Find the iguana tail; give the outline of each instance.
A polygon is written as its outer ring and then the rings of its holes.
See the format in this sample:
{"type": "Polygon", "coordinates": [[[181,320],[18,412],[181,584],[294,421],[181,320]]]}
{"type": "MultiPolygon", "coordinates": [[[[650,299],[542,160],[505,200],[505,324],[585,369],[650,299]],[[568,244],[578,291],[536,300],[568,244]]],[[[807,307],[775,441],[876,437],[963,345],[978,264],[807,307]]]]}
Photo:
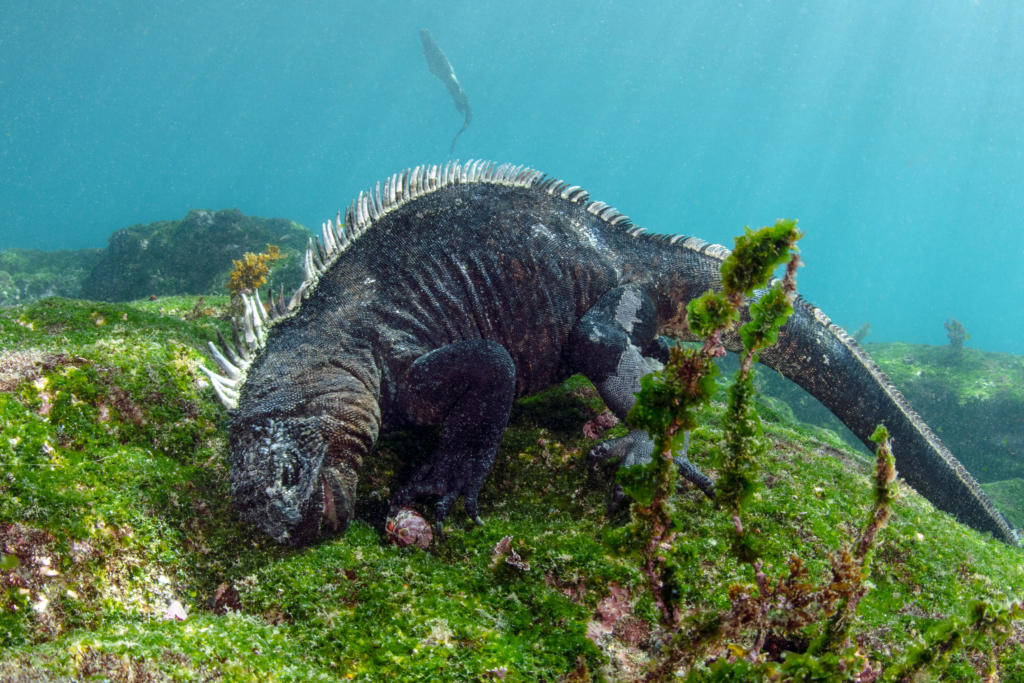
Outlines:
{"type": "MultiPolygon", "coordinates": [[[[1019,539],[968,471],[955,458],[857,342],[841,328],[833,323],[818,309],[798,297],[794,305],[795,313],[781,330],[778,344],[760,353],[760,360],[809,392],[842,421],[871,451],[875,450],[870,437],[879,424],[884,424],[890,433],[898,473],[937,508],[952,514],[961,522],[1016,546],[1019,539]]],[[[708,290],[721,290],[720,266],[731,251],[691,236],[640,235],[635,228],[629,233],[637,238],[631,243],[622,240],[618,248],[629,255],[631,269],[638,270],[642,264],[654,271],[660,294],[659,333],[687,340],[695,340],[686,321],[686,302],[708,290]]],[[[723,343],[728,350],[738,353],[744,349],[736,331],[724,336],[723,343]]]]}
{"type": "Polygon", "coordinates": [[[981,531],[986,531],[1009,544],[1019,545],[1017,536],[974,479],[912,408],[897,388],[850,335],[829,320],[821,311],[803,300],[795,303],[795,313],[782,330],[778,344],[760,354],[761,362],[777,370],[816,397],[873,451],[869,438],[878,424],[884,424],[889,431],[899,475],[939,509],[954,515],[959,521],[981,531]]]}

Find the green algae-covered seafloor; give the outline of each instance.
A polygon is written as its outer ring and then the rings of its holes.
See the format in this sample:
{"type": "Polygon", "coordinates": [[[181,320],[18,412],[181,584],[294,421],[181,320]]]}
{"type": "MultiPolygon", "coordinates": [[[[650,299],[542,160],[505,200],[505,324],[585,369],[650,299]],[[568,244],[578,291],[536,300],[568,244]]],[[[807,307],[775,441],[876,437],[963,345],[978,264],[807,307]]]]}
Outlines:
{"type": "MultiPolygon", "coordinates": [[[[198,368],[206,341],[228,325],[218,317],[227,298],[175,297],[120,305],[53,298],[0,311],[0,552],[18,564],[0,572],[0,680],[174,680],[533,681],[584,680],[584,667],[593,680],[632,680],[660,645],[654,609],[638,567],[611,554],[602,542],[602,531],[625,520],[625,510],[607,515],[615,464],[588,472],[583,458],[596,441],[585,436],[582,427],[604,409],[591,385],[579,377],[516,404],[496,465],[480,500],[486,527],[474,529],[457,509],[444,536],[425,551],[388,545],[381,532],[386,500],[397,482],[437,439],[436,431],[389,435],[365,464],[360,486],[360,518],[345,535],[299,550],[281,547],[239,521],[231,503],[226,457],[226,415],[198,368]],[[492,562],[494,547],[505,535],[530,569],[492,562]]],[[[868,593],[860,609],[859,646],[874,659],[891,662],[941,619],[964,614],[971,599],[1024,596],[1024,554],[954,522],[904,485],[892,522],[881,534],[868,593]]],[[[869,505],[868,461],[831,431],[797,422],[789,405],[767,397],[761,407],[774,448],[764,464],[765,484],[745,522],[763,536],[767,567],[781,573],[791,552],[800,552],[817,580],[827,575],[829,551],[851,541],[869,505]]],[[[686,491],[680,503],[686,522],[671,551],[687,575],[681,604],[686,611],[726,609],[729,584],[753,581],[722,541],[728,520],[697,491],[686,491]]],[[[707,470],[701,456],[720,436],[717,403],[692,435],[691,458],[707,470]]],[[[1024,649],[1016,638],[995,652],[1003,680],[1024,680],[1024,649]]],[[[931,372],[920,365],[941,348],[917,346],[895,351],[914,378],[931,372]]],[[[986,657],[965,655],[947,674],[947,680],[979,680],[986,657]]],[[[1003,390],[988,386],[960,391],[968,403],[1003,390]]],[[[898,384],[914,381],[891,371],[898,384]]],[[[970,349],[962,361],[974,369],[970,349]]]]}

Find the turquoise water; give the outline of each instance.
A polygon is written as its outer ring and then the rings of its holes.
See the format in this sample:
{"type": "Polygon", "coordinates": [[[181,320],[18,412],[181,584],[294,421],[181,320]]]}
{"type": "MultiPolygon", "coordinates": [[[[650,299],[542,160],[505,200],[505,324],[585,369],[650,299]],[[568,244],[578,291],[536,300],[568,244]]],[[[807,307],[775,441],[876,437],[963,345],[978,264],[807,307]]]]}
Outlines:
{"type": "Polygon", "coordinates": [[[428,27],[451,61],[473,107],[474,122],[459,140],[454,157],[520,162],[582,186],[652,231],[691,234],[726,244],[743,227],[795,216],[807,232],[800,289],[837,322],[853,329],[870,320],[872,341],[946,342],[942,322],[956,316],[973,336],[969,346],[1024,354],[1024,158],[1024,40],[1024,5],[1006,0],[655,2],[198,2],[194,0],[74,2],[6,0],[0,26],[0,247],[56,249],[103,246],[109,233],[133,223],[179,218],[189,209],[236,207],[250,215],[288,217],[313,228],[373,183],[407,166],[443,162],[462,117],[423,59],[418,30],[428,27]]]}

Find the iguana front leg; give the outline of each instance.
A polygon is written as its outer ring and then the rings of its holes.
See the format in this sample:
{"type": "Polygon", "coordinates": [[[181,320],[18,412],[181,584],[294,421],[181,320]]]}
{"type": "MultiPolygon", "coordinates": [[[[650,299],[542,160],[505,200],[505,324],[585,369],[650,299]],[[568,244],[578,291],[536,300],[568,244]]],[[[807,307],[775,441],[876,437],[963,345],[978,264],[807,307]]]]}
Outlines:
{"type": "MultiPolygon", "coordinates": [[[[625,285],[608,291],[580,320],[569,337],[569,355],[573,369],[587,376],[594,384],[605,403],[616,416],[624,420],[636,401],[635,393],[639,391],[641,378],[652,371],[641,351],[655,346],[657,320],[655,303],[639,285],[625,285]]],[[[650,461],[655,446],[646,430],[633,430],[628,435],[599,444],[588,454],[589,465],[611,457],[620,457],[622,466],[629,466],[650,461]]],[[[685,452],[674,456],[681,475],[699,488],[710,498],[714,499],[714,486],[709,478],[691,464],[685,452]]],[[[616,490],[616,503],[621,497],[621,492],[616,490]]]]}
{"type": "Polygon", "coordinates": [[[500,441],[510,415],[515,388],[515,368],[511,355],[499,344],[481,339],[453,343],[424,355],[412,364],[399,391],[399,400],[410,420],[419,426],[443,424],[441,441],[434,453],[416,470],[411,478],[391,499],[391,515],[401,507],[421,498],[436,497],[435,522],[440,535],[446,515],[460,496],[464,496],[466,513],[479,525],[478,497],[483,482],[492,470],[500,441]]]}

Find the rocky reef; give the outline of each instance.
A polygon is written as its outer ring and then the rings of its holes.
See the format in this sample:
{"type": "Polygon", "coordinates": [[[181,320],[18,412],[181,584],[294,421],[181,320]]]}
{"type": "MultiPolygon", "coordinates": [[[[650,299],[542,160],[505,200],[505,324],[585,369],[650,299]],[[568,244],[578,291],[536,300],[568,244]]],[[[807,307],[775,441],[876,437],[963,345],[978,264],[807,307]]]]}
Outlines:
{"type": "MultiPolygon", "coordinates": [[[[977,480],[984,483],[1024,477],[1024,357],[1009,354],[965,348],[956,352],[945,346],[898,343],[880,343],[866,345],[867,351],[915,408],[977,480]],[[955,352],[955,362],[950,361],[955,352]]],[[[771,370],[763,368],[759,380],[759,389],[766,395],[783,401],[796,419],[830,429],[849,438],[850,445],[859,448],[859,444],[825,408],[806,392],[771,370]]],[[[728,366],[736,366],[733,359],[723,363],[728,366]]]]}
{"type": "Polygon", "coordinates": [[[103,249],[64,250],[49,252],[37,250],[8,249],[0,252],[0,306],[8,306],[23,303],[28,303],[51,296],[74,298],[80,296],[83,283],[103,257],[103,249]]]}
{"type": "MultiPolygon", "coordinates": [[[[56,298],[0,311],[0,560],[0,679],[300,681],[631,681],[663,644],[654,604],[637,565],[610,552],[603,536],[628,518],[626,509],[608,513],[615,467],[610,461],[591,473],[583,463],[603,407],[592,386],[580,377],[516,404],[494,471],[480,496],[485,528],[475,528],[456,510],[443,539],[434,539],[426,550],[389,544],[382,525],[389,493],[440,438],[436,430],[394,434],[380,444],[361,474],[359,518],[347,534],[301,550],[284,548],[239,521],[230,501],[225,445],[226,415],[198,369],[203,346],[225,322],[205,312],[226,306],[226,295],[196,306],[196,296],[109,304],[56,298]]],[[[997,600],[1024,594],[1024,564],[1019,551],[956,523],[905,486],[889,526],[880,533],[871,576],[874,586],[861,603],[858,647],[881,662],[900,657],[942,619],[960,614],[971,599],[997,600]]],[[[745,522],[763,538],[766,567],[785,568],[791,549],[799,548],[812,578],[828,575],[830,551],[851,539],[870,505],[869,462],[831,431],[794,420],[788,406],[768,396],[759,407],[773,449],[763,462],[765,488],[751,503],[745,522]]],[[[678,502],[682,525],[670,555],[686,582],[678,603],[685,614],[729,607],[729,585],[752,580],[719,540],[730,523],[696,490],[687,490],[678,502]]],[[[1019,634],[992,652],[959,655],[946,679],[979,682],[991,654],[1002,680],[1024,680],[1024,638],[1019,634]]],[[[706,409],[692,435],[690,457],[715,477],[703,455],[721,439],[721,403],[706,409]]],[[[621,435],[626,427],[617,424],[603,436],[621,435]]]]}
{"type": "MultiPolygon", "coordinates": [[[[1024,496],[1016,495],[1024,492],[1024,357],[963,347],[939,346],[895,342],[869,344],[864,347],[916,410],[990,495],[997,506],[1016,528],[1024,528],[1024,496]]],[[[802,389],[767,368],[762,368],[758,380],[758,389],[773,401],[774,409],[804,423],[812,424],[834,431],[851,447],[866,453],[866,449],[824,406],[802,389]]],[[[735,358],[723,363],[734,368],[735,358]]]]}
{"type": "Polygon", "coordinates": [[[284,219],[269,219],[247,216],[235,209],[216,211],[192,210],[181,220],[136,225],[116,231],[108,240],[108,248],[49,252],[15,249],[0,251],[0,306],[26,304],[52,296],[108,301],[125,301],[150,297],[227,293],[233,261],[243,259],[245,253],[260,253],[272,245],[280,250],[280,258],[274,262],[267,277],[276,286],[292,292],[303,280],[303,255],[312,233],[297,223],[284,219]]]}
{"type": "Polygon", "coordinates": [[[1024,477],[1024,357],[975,349],[898,343],[868,344],[868,351],[920,414],[980,483],[986,483],[1024,477]],[[955,352],[957,361],[949,362],[955,352]]]}
{"type": "Polygon", "coordinates": [[[241,259],[246,252],[262,252],[271,244],[281,249],[282,258],[272,268],[269,279],[277,288],[282,285],[291,292],[303,281],[302,258],[311,233],[302,226],[286,219],[264,219],[246,216],[236,209],[216,211],[192,210],[180,221],[165,221],[133,226],[117,231],[108,240],[109,245],[103,257],[83,283],[82,298],[107,301],[125,301],[153,296],[225,293],[233,260],[241,259]]]}

